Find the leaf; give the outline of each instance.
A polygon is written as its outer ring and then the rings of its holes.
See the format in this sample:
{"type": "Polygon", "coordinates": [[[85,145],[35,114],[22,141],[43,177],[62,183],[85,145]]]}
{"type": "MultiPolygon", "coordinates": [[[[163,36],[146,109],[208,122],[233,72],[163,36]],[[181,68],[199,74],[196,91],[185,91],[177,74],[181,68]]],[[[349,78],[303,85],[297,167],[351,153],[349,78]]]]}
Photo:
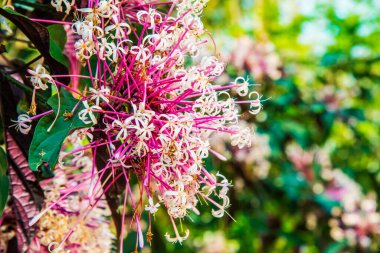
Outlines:
{"type": "MultiPolygon", "coordinates": [[[[67,74],[67,68],[60,62],[53,58],[50,52],[50,38],[48,29],[44,26],[36,22],[31,21],[29,18],[14,11],[10,10],[5,10],[0,8],[0,15],[1,15],[8,19],[16,25],[29,39],[35,46],[40,53],[42,54],[52,73],[57,74],[67,74]]],[[[68,83],[68,77],[61,80],[66,83],[68,83]]]]}
{"type": "MultiPolygon", "coordinates": [[[[15,86],[28,93],[32,94],[33,90],[33,88],[32,87],[20,82],[12,77],[11,75],[1,73],[1,79],[0,79],[2,82],[6,82],[12,85],[13,86],[15,86]]],[[[37,92],[36,95],[36,99],[41,110],[42,109],[47,109],[46,106],[46,101],[50,98],[48,97],[47,97],[45,93],[37,92]]],[[[17,114],[15,114],[13,118],[11,119],[13,119],[17,118],[17,114]]]]}
{"type": "Polygon", "coordinates": [[[325,253],[338,253],[343,251],[343,250],[348,244],[346,240],[341,241],[335,242],[329,245],[324,252],[325,253]]]}
{"type": "Polygon", "coordinates": [[[339,206],[339,202],[334,200],[323,194],[318,194],[314,196],[314,200],[325,210],[328,212],[332,212],[330,211],[335,207],[339,206]]]}
{"type": "Polygon", "coordinates": [[[6,155],[3,149],[3,148],[0,147],[0,218],[2,215],[8,198],[9,186],[9,180],[7,174],[7,170],[8,166],[7,159],[6,155]]]}
{"type": "Polygon", "coordinates": [[[32,11],[36,12],[36,10],[42,10],[46,12],[51,12],[52,8],[51,6],[44,4],[39,3],[35,0],[24,0],[26,1],[20,0],[16,0],[12,2],[14,6],[17,7],[30,11],[32,11]]]}
{"type": "Polygon", "coordinates": [[[58,98],[57,94],[49,99],[48,104],[54,109],[54,113],[43,117],[38,123],[34,133],[33,139],[29,151],[29,165],[33,171],[41,170],[40,166],[43,165],[44,168],[54,168],[58,160],[58,158],[63,142],[72,130],[79,128],[91,127],[91,124],[85,124],[78,116],[78,112],[82,110],[85,107],[66,90],[62,88],[61,95],[61,106],[58,118],[50,132],[47,131],[53,122],[58,109],[58,98]],[[70,113],[77,104],[80,103],[76,108],[71,118],[67,119],[62,115],[65,113],[70,113]]]}
{"type": "Polygon", "coordinates": [[[49,50],[52,57],[56,60],[60,62],[65,66],[68,67],[68,63],[67,58],[63,53],[67,39],[66,32],[62,25],[56,24],[47,27],[50,37],[50,46],[49,50]]]}
{"type": "Polygon", "coordinates": [[[43,202],[43,192],[39,185],[35,176],[30,168],[29,168],[25,153],[24,153],[15,139],[8,131],[5,132],[6,140],[6,146],[9,159],[9,165],[8,169],[11,188],[11,196],[13,204],[13,211],[16,218],[17,226],[17,240],[18,248],[21,252],[23,248],[29,242],[34,235],[35,230],[34,227],[29,226],[29,221],[40,212],[43,202]]]}
{"type": "Polygon", "coordinates": [[[7,174],[7,166],[8,166],[6,154],[4,150],[0,146],[0,176],[6,176],[7,174]]]}

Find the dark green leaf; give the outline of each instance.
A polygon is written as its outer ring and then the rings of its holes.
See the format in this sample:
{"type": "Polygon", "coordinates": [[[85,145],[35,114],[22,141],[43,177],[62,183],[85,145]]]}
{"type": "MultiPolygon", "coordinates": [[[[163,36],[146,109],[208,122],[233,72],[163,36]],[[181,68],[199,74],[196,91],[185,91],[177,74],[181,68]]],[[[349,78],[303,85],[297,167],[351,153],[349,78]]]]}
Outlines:
{"type": "MultiPolygon", "coordinates": [[[[32,87],[18,81],[11,76],[7,74],[2,74],[2,80],[3,80],[9,83],[9,84],[17,87],[28,93],[32,94],[33,90],[33,88],[32,87]]],[[[39,105],[41,105],[45,106],[46,102],[48,99],[44,93],[38,92],[36,94],[36,99],[39,105]]]]}
{"type": "Polygon", "coordinates": [[[68,67],[67,57],[63,54],[64,49],[67,39],[66,32],[62,25],[55,24],[47,27],[50,37],[50,48],[49,50],[52,57],[56,60],[60,62],[67,67],[68,67]]]}
{"type": "Polygon", "coordinates": [[[343,250],[347,245],[347,241],[339,241],[341,242],[336,242],[329,245],[325,251],[325,253],[338,253],[343,251],[343,250]]]}
{"type": "Polygon", "coordinates": [[[4,150],[0,147],[0,217],[1,217],[7,201],[9,189],[9,179],[7,175],[7,169],[8,167],[7,158],[4,150]]]}
{"type": "Polygon", "coordinates": [[[0,176],[3,176],[7,174],[7,159],[5,151],[0,147],[0,176]]]}
{"type": "Polygon", "coordinates": [[[321,194],[314,196],[314,200],[327,211],[330,212],[335,207],[339,206],[339,202],[332,199],[331,199],[325,195],[321,194]]]}
{"type": "Polygon", "coordinates": [[[71,118],[62,117],[64,113],[70,113],[79,101],[72,96],[69,92],[63,89],[61,92],[61,106],[58,118],[50,132],[47,131],[54,120],[58,107],[58,96],[56,95],[49,99],[48,103],[53,109],[55,113],[43,117],[38,123],[34,133],[33,139],[29,151],[29,165],[33,171],[37,171],[43,164],[45,169],[47,165],[51,168],[55,168],[54,167],[57,162],[62,143],[72,130],[79,128],[91,127],[91,124],[85,124],[79,118],[77,113],[83,109],[83,104],[78,105],[71,118]]]}
{"type": "Polygon", "coordinates": [[[8,176],[0,176],[0,218],[2,215],[8,198],[9,186],[9,180],[8,176]]]}

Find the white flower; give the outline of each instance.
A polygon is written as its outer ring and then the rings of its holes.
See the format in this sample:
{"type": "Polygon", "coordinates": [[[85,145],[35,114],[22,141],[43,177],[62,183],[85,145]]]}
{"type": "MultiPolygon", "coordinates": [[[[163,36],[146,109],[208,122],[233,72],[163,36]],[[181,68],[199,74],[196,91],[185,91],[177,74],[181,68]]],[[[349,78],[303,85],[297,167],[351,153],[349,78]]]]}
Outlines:
{"type": "Polygon", "coordinates": [[[107,38],[101,38],[100,42],[96,43],[97,53],[99,59],[104,61],[105,59],[110,57],[113,53],[113,50],[112,43],[108,43],[106,39],[107,38]]]}
{"type": "Polygon", "coordinates": [[[201,20],[198,16],[194,15],[186,15],[181,21],[186,28],[190,29],[193,34],[196,35],[200,35],[204,33],[204,26],[201,20]]]}
{"type": "Polygon", "coordinates": [[[118,0],[115,0],[115,3],[112,2],[114,1],[101,0],[100,2],[99,0],[97,11],[102,14],[99,14],[99,15],[104,18],[109,18],[113,15],[111,14],[118,14],[119,12],[119,7],[116,5],[119,4],[118,0]]]}
{"type": "Polygon", "coordinates": [[[53,83],[54,83],[54,81],[52,77],[48,74],[47,73],[45,68],[40,64],[38,64],[35,70],[27,70],[29,74],[33,75],[30,78],[32,84],[35,88],[36,89],[40,89],[45,90],[48,88],[47,84],[48,82],[53,83]]]}
{"type": "Polygon", "coordinates": [[[223,199],[223,203],[218,210],[211,209],[213,210],[211,211],[213,216],[217,218],[219,218],[223,217],[223,216],[226,211],[224,210],[230,206],[230,201],[228,197],[227,196],[223,196],[222,199],[223,199]]]}
{"type": "Polygon", "coordinates": [[[82,39],[81,39],[77,41],[74,46],[76,51],[76,55],[78,59],[82,61],[84,60],[88,60],[92,56],[94,47],[94,43],[92,40],[88,40],[86,41],[82,39]]]}
{"type": "Polygon", "coordinates": [[[181,237],[178,233],[176,233],[176,237],[172,238],[170,236],[167,232],[165,235],[165,239],[166,237],[167,241],[174,243],[179,242],[180,244],[185,240],[188,238],[189,234],[189,230],[188,229],[185,231],[185,235],[181,237]]]}
{"type": "Polygon", "coordinates": [[[91,126],[91,128],[83,128],[76,130],[68,137],[70,141],[71,142],[72,142],[74,146],[79,147],[83,144],[82,143],[86,138],[87,137],[92,143],[93,138],[93,134],[90,133],[94,130],[91,126]]]}
{"type": "Polygon", "coordinates": [[[261,98],[258,92],[254,91],[249,94],[249,98],[251,102],[250,103],[250,108],[249,112],[254,115],[259,113],[261,111],[262,107],[262,105],[260,99],[261,98]],[[251,97],[253,94],[257,96],[255,97],[257,98],[253,99],[251,97]]]}
{"type": "Polygon", "coordinates": [[[17,131],[19,131],[23,134],[28,134],[31,129],[31,124],[32,120],[30,118],[27,114],[21,114],[20,116],[19,114],[17,121],[12,120],[12,122],[13,122],[17,123],[11,126],[15,126],[17,131]]]}
{"type": "Polygon", "coordinates": [[[251,129],[248,127],[246,127],[242,129],[237,131],[237,133],[231,135],[231,145],[234,146],[238,146],[240,149],[246,146],[249,147],[251,146],[252,142],[252,138],[251,129]]]}
{"type": "Polygon", "coordinates": [[[219,184],[222,188],[219,192],[219,197],[222,198],[226,196],[227,196],[228,190],[229,192],[229,187],[233,186],[228,182],[228,181],[226,177],[218,172],[216,175],[216,177],[221,177],[223,181],[219,182],[219,184]]]}
{"type": "Polygon", "coordinates": [[[164,30],[159,34],[152,34],[148,35],[144,38],[143,43],[144,45],[147,41],[150,45],[155,46],[156,51],[164,51],[170,48],[170,46],[173,44],[172,35],[173,34],[167,33],[168,32],[164,30]]]}
{"type": "Polygon", "coordinates": [[[150,26],[147,28],[152,29],[156,26],[156,23],[160,23],[162,22],[162,18],[161,16],[155,9],[149,8],[149,11],[142,10],[138,12],[137,13],[137,18],[141,25],[142,23],[143,25],[143,21],[145,21],[149,20],[150,26]]]}
{"type": "Polygon", "coordinates": [[[144,62],[148,60],[151,56],[151,53],[149,49],[144,47],[144,45],[139,45],[141,46],[132,46],[130,50],[131,53],[135,55],[136,55],[136,61],[144,62]]]}
{"type": "Polygon", "coordinates": [[[140,157],[144,157],[146,155],[149,150],[149,148],[147,144],[143,140],[139,139],[139,141],[135,144],[133,154],[137,154],[140,157]]]}
{"type": "Polygon", "coordinates": [[[52,6],[55,7],[57,12],[63,12],[62,3],[65,5],[66,9],[65,13],[68,14],[70,13],[71,9],[71,7],[75,4],[75,0],[71,0],[71,2],[70,2],[67,0],[52,0],[51,3],[52,6]]]}
{"type": "Polygon", "coordinates": [[[185,59],[184,60],[184,55],[179,49],[175,49],[177,50],[174,50],[171,56],[176,62],[176,65],[180,67],[184,65],[185,59]]]}
{"type": "Polygon", "coordinates": [[[120,129],[116,137],[116,139],[126,140],[125,139],[127,138],[128,134],[128,121],[126,120],[123,121],[125,122],[122,122],[118,120],[114,120],[112,124],[112,128],[119,127],[120,129]]]}
{"type": "Polygon", "coordinates": [[[248,93],[248,77],[246,80],[242,77],[237,77],[234,82],[237,88],[236,89],[237,93],[241,96],[246,96],[248,93]]]}
{"type": "Polygon", "coordinates": [[[218,115],[221,111],[223,101],[218,101],[218,97],[216,93],[214,92],[213,92],[209,94],[204,94],[196,100],[193,106],[193,110],[201,115],[206,116],[206,115],[210,116],[214,116],[218,115]]]}
{"type": "Polygon", "coordinates": [[[116,152],[113,156],[113,157],[108,160],[116,166],[121,166],[125,168],[130,168],[131,166],[125,164],[125,161],[122,160],[126,157],[122,155],[121,154],[120,152],[116,152]]]}
{"type": "Polygon", "coordinates": [[[145,206],[145,210],[150,212],[152,214],[156,213],[158,211],[158,207],[161,205],[158,203],[154,204],[153,200],[150,196],[148,200],[149,203],[150,204],[145,206]]]}
{"type": "Polygon", "coordinates": [[[134,127],[137,129],[141,128],[144,126],[148,125],[148,124],[152,119],[152,118],[155,114],[155,112],[150,110],[145,109],[145,103],[140,103],[138,109],[136,105],[132,103],[133,113],[133,115],[132,116],[128,118],[128,122],[131,122],[132,120],[136,120],[135,121],[134,127]]]}
{"type": "Polygon", "coordinates": [[[100,22],[100,17],[101,13],[99,12],[97,8],[82,8],[77,11],[85,14],[85,19],[88,21],[95,22],[97,24],[101,23],[100,22]]]}
{"type": "Polygon", "coordinates": [[[220,63],[215,56],[206,56],[202,58],[201,63],[201,67],[206,70],[212,70],[211,74],[215,76],[219,76],[223,73],[224,69],[224,65],[221,61],[220,63]]]}
{"type": "Polygon", "coordinates": [[[132,43],[132,41],[127,39],[120,42],[119,42],[116,46],[114,42],[109,43],[109,44],[112,48],[112,54],[108,56],[108,59],[113,62],[117,62],[117,61],[119,58],[119,54],[123,56],[127,54],[129,50],[128,46],[124,46],[123,44],[125,43],[125,44],[129,42],[130,43],[132,43]]]}
{"type": "Polygon", "coordinates": [[[155,129],[153,124],[143,124],[141,127],[137,128],[136,129],[136,134],[139,138],[140,140],[145,141],[150,140],[148,139],[152,138],[152,133],[154,130],[155,129]]]}
{"type": "Polygon", "coordinates": [[[238,109],[235,103],[234,99],[230,98],[228,93],[224,93],[229,97],[224,101],[222,102],[223,104],[222,108],[223,114],[222,113],[224,121],[234,125],[238,123],[238,109]]]}
{"type": "Polygon", "coordinates": [[[101,99],[106,102],[108,103],[109,101],[108,97],[104,96],[107,95],[109,95],[110,91],[111,90],[107,87],[103,88],[102,88],[98,90],[97,90],[93,88],[89,88],[89,91],[93,94],[90,97],[91,100],[95,100],[96,107],[97,106],[99,106],[100,100],[101,99]]]}
{"type": "Polygon", "coordinates": [[[104,30],[106,34],[111,33],[109,32],[115,30],[115,34],[110,34],[111,38],[122,39],[126,36],[124,35],[128,35],[132,32],[131,31],[130,25],[124,22],[122,22],[120,23],[117,16],[115,15],[112,16],[113,24],[107,26],[104,30]]]}
{"type": "Polygon", "coordinates": [[[164,69],[165,64],[166,60],[166,58],[162,58],[160,55],[154,55],[153,59],[151,60],[151,64],[152,66],[156,66],[156,68],[160,70],[164,69]]]}
{"type": "Polygon", "coordinates": [[[79,35],[81,35],[83,40],[88,41],[93,41],[94,36],[97,38],[101,38],[104,36],[104,32],[103,29],[98,26],[94,25],[93,21],[90,21],[86,20],[84,21],[76,21],[72,26],[73,31],[79,35]]]}
{"type": "Polygon", "coordinates": [[[96,105],[90,106],[88,105],[88,101],[84,101],[82,102],[85,108],[78,113],[79,120],[80,119],[86,124],[91,124],[89,123],[97,124],[97,120],[94,114],[93,110],[101,110],[103,109],[96,105]],[[89,121],[88,117],[89,115],[90,119],[89,121]]]}

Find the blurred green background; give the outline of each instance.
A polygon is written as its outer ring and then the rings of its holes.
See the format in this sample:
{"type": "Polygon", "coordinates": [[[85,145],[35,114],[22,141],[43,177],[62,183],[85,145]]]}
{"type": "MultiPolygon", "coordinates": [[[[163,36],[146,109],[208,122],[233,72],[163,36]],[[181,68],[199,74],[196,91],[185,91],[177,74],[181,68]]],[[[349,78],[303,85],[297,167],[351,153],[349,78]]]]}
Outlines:
{"type": "Polygon", "coordinates": [[[184,245],[171,245],[164,241],[163,236],[167,229],[164,225],[165,215],[158,214],[154,229],[153,252],[192,252],[215,253],[240,252],[380,252],[380,212],[377,208],[380,174],[379,158],[380,154],[380,88],[379,84],[380,66],[380,1],[376,0],[254,0],[221,0],[209,2],[204,15],[205,26],[213,36],[221,58],[227,62],[226,73],[216,83],[229,83],[238,76],[249,77],[251,83],[256,83],[251,88],[263,95],[263,111],[255,117],[242,112],[242,118],[255,129],[252,148],[238,151],[225,144],[223,136],[215,136],[212,145],[231,159],[226,163],[213,158],[205,162],[208,169],[223,172],[232,182],[234,186],[230,194],[232,205],[229,210],[236,222],[227,216],[221,219],[213,219],[208,206],[204,206],[200,216],[194,216],[184,226],[190,227],[191,235],[184,245]]]}

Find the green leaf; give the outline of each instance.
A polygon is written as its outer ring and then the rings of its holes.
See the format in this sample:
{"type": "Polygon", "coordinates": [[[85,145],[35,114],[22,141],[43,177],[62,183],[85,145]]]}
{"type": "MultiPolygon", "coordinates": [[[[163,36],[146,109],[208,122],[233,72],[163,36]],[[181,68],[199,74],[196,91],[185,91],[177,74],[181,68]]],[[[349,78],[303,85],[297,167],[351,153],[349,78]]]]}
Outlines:
{"type": "MultiPolygon", "coordinates": [[[[4,81],[9,82],[10,85],[13,85],[19,88],[28,93],[32,94],[33,90],[33,88],[17,80],[10,75],[2,73],[4,81]]],[[[36,95],[36,99],[40,107],[41,104],[45,109],[46,101],[50,98],[46,96],[46,94],[39,92],[37,92],[36,95]]]]}
{"type": "Polygon", "coordinates": [[[338,253],[343,251],[343,250],[347,245],[347,241],[343,240],[343,241],[336,242],[329,245],[325,251],[325,253],[338,253]]]}
{"type": "Polygon", "coordinates": [[[8,167],[6,154],[4,150],[0,146],[0,217],[1,217],[7,201],[9,189],[9,179],[7,175],[7,169],[8,167]]]}
{"type": "Polygon", "coordinates": [[[52,57],[59,62],[60,62],[67,67],[68,67],[68,63],[67,58],[63,53],[64,49],[67,39],[66,32],[62,25],[56,24],[47,27],[50,37],[50,48],[49,50],[52,57]]]}
{"type": "Polygon", "coordinates": [[[35,0],[16,0],[12,2],[14,6],[17,7],[24,9],[28,11],[41,11],[48,12],[52,13],[52,10],[56,11],[52,7],[52,6],[40,3],[39,3],[35,0]]]}
{"type": "Polygon", "coordinates": [[[63,113],[70,113],[79,101],[72,96],[69,92],[62,88],[61,93],[61,106],[58,118],[50,132],[47,131],[54,120],[58,107],[58,98],[57,94],[48,100],[48,104],[53,108],[54,113],[43,117],[38,123],[34,133],[33,139],[29,151],[29,162],[30,168],[34,171],[40,170],[44,168],[45,175],[48,175],[49,170],[46,168],[47,164],[50,171],[56,165],[63,142],[72,130],[79,128],[91,127],[91,124],[85,124],[78,116],[78,112],[82,110],[85,107],[81,103],[78,105],[73,113],[72,117],[68,118],[63,117],[63,113]]]}
{"type": "Polygon", "coordinates": [[[327,196],[322,194],[319,194],[314,196],[314,200],[324,209],[328,212],[332,212],[330,211],[335,207],[339,206],[339,202],[332,199],[327,196]]]}
{"type": "Polygon", "coordinates": [[[8,175],[7,174],[7,168],[8,166],[7,161],[7,157],[5,151],[0,146],[0,176],[8,175]]]}

